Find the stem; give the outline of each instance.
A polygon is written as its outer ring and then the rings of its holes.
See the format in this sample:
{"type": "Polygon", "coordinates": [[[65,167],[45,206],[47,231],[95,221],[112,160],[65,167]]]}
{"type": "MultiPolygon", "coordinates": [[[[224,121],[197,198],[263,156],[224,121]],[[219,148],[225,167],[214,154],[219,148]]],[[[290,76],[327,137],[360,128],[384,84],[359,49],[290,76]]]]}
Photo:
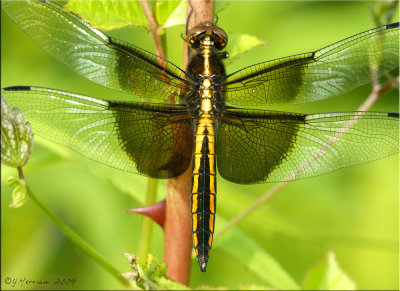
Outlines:
{"type": "MultiPolygon", "coordinates": [[[[85,241],[68,226],[49,209],[43,204],[40,201],[32,192],[28,186],[27,188],[27,193],[30,198],[57,226],[68,238],[84,252],[101,266],[113,276],[121,283],[127,287],[132,288],[130,282],[121,276],[119,271],[113,266],[99,253],[91,246],[85,241]]],[[[23,172],[21,167],[18,167],[18,172],[20,181],[25,184],[25,180],[23,172]]]]}
{"type": "Polygon", "coordinates": [[[191,230],[190,203],[191,165],[185,173],[178,177],[168,180],[166,202],[166,212],[164,228],[164,261],[168,263],[167,275],[177,282],[187,285],[189,281],[191,258],[192,241],[191,230]]]}
{"type": "Polygon", "coordinates": [[[165,58],[161,39],[158,33],[159,29],[158,25],[150,9],[146,0],[139,0],[148,21],[151,33],[155,47],[157,55],[163,58],[165,58]]]}

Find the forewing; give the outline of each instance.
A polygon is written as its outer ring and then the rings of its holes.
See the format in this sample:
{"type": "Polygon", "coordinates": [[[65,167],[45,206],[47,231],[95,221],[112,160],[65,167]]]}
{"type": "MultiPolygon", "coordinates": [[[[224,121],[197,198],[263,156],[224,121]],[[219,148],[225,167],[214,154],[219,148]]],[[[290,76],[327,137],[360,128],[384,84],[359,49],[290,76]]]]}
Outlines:
{"type": "Polygon", "coordinates": [[[399,114],[382,112],[347,112],[306,114],[272,111],[228,109],[220,118],[217,133],[216,149],[218,170],[222,177],[233,182],[245,184],[286,181],[316,176],[349,166],[370,162],[399,152],[399,114]]]}
{"type": "Polygon", "coordinates": [[[10,107],[18,107],[24,115],[26,120],[31,124],[33,133],[50,140],[68,147],[88,158],[115,168],[156,178],[171,178],[179,175],[187,169],[190,163],[192,148],[192,119],[187,113],[184,106],[135,102],[115,101],[109,101],[58,90],[34,87],[7,87],[1,91],[10,107]]]}
{"type": "Polygon", "coordinates": [[[41,1],[9,1],[2,1],[2,7],[9,16],[35,41],[52,56],[58,60],[92,81],[109,88],[135,94],[145,101],[159,102],[167,100],[177,103],[182,95],[184,86],[190,86],[190,82],[186,80],[188,76],[181,70],[171,63],[151,53],[113,38],[94,28],[73,14],[63,11],[61,6],[51,2],[41,1]]]}
{"type": "Polygon", "coordinates": [[[247,67],[227,76],[223,82],[225,97],[227,102],[234,105],[257,105],[288,104],[312,102],[342,94],[371,81],[371,75],[381,76],[399,66],[399,23],[393,23],[364,32],[348,38],[317,51],[274,60],[247,67]]]}

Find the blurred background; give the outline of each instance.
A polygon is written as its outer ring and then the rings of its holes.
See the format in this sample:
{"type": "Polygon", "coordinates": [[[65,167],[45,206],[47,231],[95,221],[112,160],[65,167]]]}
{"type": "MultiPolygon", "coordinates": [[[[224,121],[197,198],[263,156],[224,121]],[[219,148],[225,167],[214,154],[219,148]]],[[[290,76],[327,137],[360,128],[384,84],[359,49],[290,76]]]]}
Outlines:
{"type": "MultiPolygon", "coordinates": [[[[356,284],[358,289],[399,289],[399,156],[395,155],[373,163],[344,169],[322,176],[293,182],[231,230],[215,240],[206,274],[200,274],[195,258],[192,263],[191,287],[206,284],[237,288],[242,284],[268,284],[263,277],[269,274],[269,269],[257,270],[257,253],[273,258],[300,285],[309,268],[319,262],[329,250],[333,250],[341,267],[356,284]]],[[[124,213],[125,209],[142,206],[148,180],[141,176],[123,172],[92,162],[64,148],[36,138],[34,152],[25,169],[26,181],[36,196],[123,273],[130,269],[122,252],[137,253],[142,217],[124,213]]],[[[266,46],[256,48],[230,63],[227,69],[228,73],[252,64],[276,58],[315,50],[375,26],[369,13],[375,2],[361,1],[300,1],[294,2],[252,1],[232,1],[218,16],[218,25],[228,33],[240,32],[255,35],[266,42],[266,46]]],[[[17,176],[16,170],[1,166],[1,249],[2,289],[7,288],[3,281],[4,276],[34,280],[76,279],[75,286],[60,286],[60,289],[120,289],[124,287],[67,239],[31,200],[19,209],[9,208],[12,188],[6,185],[5,180],[11,175],[17,176]]],[[[106,89],[83,78],[52,58],[40,48],[1,11],[1,86],[32,85],[61,89],[108,99],[137,100],[127,95],[106,89]]],[[[216,231],[276,184],[244,185],[232,184],[219,177],[216,231]]],[[[270,108],[305,113],[356,110],[369,94],[372,86],[366,85],[342,96],[311,104],[270,108]]],[[[108,32],[113,36],[154,52],[149,33],[143,29],[126,28],[108,32]]],[[[177,65],[181,65],[184,26],[167,29],[168,59],[177,65]]],[[[371,110],[398,112],[398,91],[394,90],[381,97],[371,110]]],[[[151,250],[161,261],[163,249],[162,230],[154,224],[151,250]]],[[[165,198],[166,181],[159,181],[158,200],[165,198]]],[[[17,289],[33,289],[29,285],[17,289]]]]}

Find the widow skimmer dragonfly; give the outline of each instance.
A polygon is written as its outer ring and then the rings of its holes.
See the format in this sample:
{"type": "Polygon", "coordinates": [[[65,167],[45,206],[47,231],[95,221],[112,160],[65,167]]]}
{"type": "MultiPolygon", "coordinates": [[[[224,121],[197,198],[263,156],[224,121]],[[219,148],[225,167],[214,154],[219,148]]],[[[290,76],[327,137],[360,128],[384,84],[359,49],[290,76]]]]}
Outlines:
{"type": "Polygon", "coordinates": [[[317,51],[257,64],[227,75],[222,64],[221,54],[215,51],[226,46],[226,35],[222,30],[210,24],[194,28],[188,34],[188,43],[200,49],[185,71],[151,53],[108,36],[51,2],[17,2],[3,2],[3,10],[49,53],[92,81],[113,89],[135,94],[147,102],[110,101],[59,90],[26,86],[7,87],[1,91],[11,106],[19,107],[31,123],[35,133],[67,146],[89,158],[116,168],[156,178],[169,178],[180,176],[193,161],[192,196],[193,239],[201,271],[205,271],[214,231],[216,186],[215,181],[217,167],[221,176],[232,182],[248,184],[298,179],[315,176],[348,166],[375,160],[398,152],[398,114],[381,112],[347,112],[308,114],[238,108],[244,106],[287,104],[315,101],[344,93],[369,81],[372,73],[382,75],[398,67],[398,24],[391,24],[364,32],[317,51]]]}

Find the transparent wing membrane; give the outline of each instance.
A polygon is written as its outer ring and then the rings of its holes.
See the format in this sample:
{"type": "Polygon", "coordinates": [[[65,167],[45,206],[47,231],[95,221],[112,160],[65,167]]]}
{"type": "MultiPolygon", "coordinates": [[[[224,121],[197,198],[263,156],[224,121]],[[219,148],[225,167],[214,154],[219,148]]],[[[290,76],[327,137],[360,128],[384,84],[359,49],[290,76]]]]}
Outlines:
{"type": "Polygon", "coordinates": [[[159,102],[174,100],[177,104],[182,96],[182,91],[185,86],[190,86],[190,82],[185,79],[189,76],[183,71],[173,64],[153,54],[142,49],[115,39],[92,27],[75,15],[63,11],[61,7],[52,2],[30,1],[9,1],[2,1],[2,7],[13,20],[36,42],[46,51],[55,58],[90,80],[104,86],[112,89],[134,94],[145,101],[159,102]]]}
{"type": "Polygon", "coordinates": [[[2,89],[1,93],[5,98],[10,107],[18,107],[24,115],[26,120],[30,122],[34,133],[42,137],[66,146],[88,158],[115,168],[156,178],[171,178],[179,175],[185,171],[190,164],[192,148],[192,118],[188,115],[184,106],[120,101],[110,101],[63,91],[36,87],[11,87],[2,89]]]}
{"type": "Polygon", "coordinates": [[[344,167],[361,164],[383,158],[399,152],[399,114],[382,112],[347,112],[304,114],[274,111],[252,110],[228,109],[220,119],[217,134],[216,153],[218,170],[222,177],[233,182],[247,184],[293,180],[321,175],[344,167]]]}
{"type": "Polygon", "coordinates": [[[274,60],[247,67],[229,75],[224,79],[226,101],[231,105],[255,105],[290,104],[312,102],[343,94],[357,87],[370,82],[373,75],[380,76],[398,67],[399,61],[399,27],[398,22],[372,29],[348,38],[317,51],[274,60]]]}

